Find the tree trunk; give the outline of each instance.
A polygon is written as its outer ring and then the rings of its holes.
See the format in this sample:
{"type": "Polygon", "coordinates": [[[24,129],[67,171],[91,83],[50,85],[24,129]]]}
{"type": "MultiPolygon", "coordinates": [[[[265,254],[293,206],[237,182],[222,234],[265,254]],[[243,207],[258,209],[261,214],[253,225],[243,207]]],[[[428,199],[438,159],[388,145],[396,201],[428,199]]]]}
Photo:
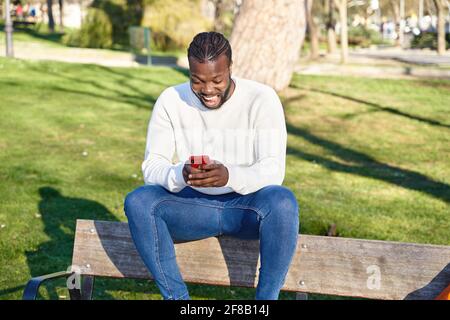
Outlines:
{"type": "Polygon", "coordinates": [[[53,0],[47,0],[47,5],[48,21],[48,25],[50,32],[54,32],[55,30],[55,23],[53,15],[53,0]]]}
{"type": "Polygon", "coordinates": [[[400,0],[399,11],[400,13],[399,18],[400,16],[399,35],[399,42],[401,47],[403,48],[404,44],[404,39],[405,39],[404,35],[405,21],[405,2],[404,0],[400,0]]]}
{"type": "Polygon", "coordinates": [[[313,0],[306,0],[305,3],[306,7],[305,9],[307,24],[307,30],[309,35],[310,45],[310,59],[314,60],[318,58],[319,56],[319,46],[318,29],[314,20],[312,13],[313,0]]]}
{"type": "Polygon", "coordinates": [[[419,8],[418,13],[419,25],[419,29],[422,30],[422,21],[424,14],[424,0],[419,0],[419,8]]]}
{"type": "Polygon", "coordinates": [[[397,38],[396,39],[396,45],[397,47],[401,47],[402,46],[401,31],[401,25],[400,27],[401,21],[400,8],[398,3],[396,2],[398,1],[393,1],[392,0],[391,5],[393,12],[394,23],[396,27],[397,38]]]}
{"type": "Polygon", "coordinates": [[[64,29],[64,18],[63,20],[64,16],[63,3],[65,1],[61,0],[58,0],[59,2],[59,13],[60,17],[59,21],[60,29],[61,33],[64,29]]]}
{"type": "Polygon", "coordinates": [[[276,90],[282,90],[289,85],[294,69],[299,57],[301,46],[304,40],[306,26],[305,15],[305,5],[304,0],[279,0],[275,1],[259,0],[244,0],[234,24],[230,41],[233,49],[233,73],[241,77],[258,81],[271,86],[276,90]]]}
{"type": "Polygon", "coordinates": [[[223,8],[224,7],[223,0],[216,0],[215,3],[215,8],[214,27],[214,31],[218,32],[223,33],[224,29],[224,25],[222,20],[223,8]]]}
{"type": "Polygon", "coordinates": [[[348,37],[347,16],[347,0],[334,0],[337,2],[337,6],[339,11],[340,19],[340,37],[341,57],[341,63],[344,64],[348,62],[348,37]]]}
{"type": "Polygon", "coordinates": [[[446,49],[445,28],[445,16],[444,12],[445,8],[445,1],[439,0],[434,0],[435,6],[436,6],[438,19],[437,24],[438,46],[437,51],[439,55],[443,55],[445,53],[446,49]]]}
{"type": "Polygon", "coordinates": [[[326,25],[327,31],[327,53],[331,54],[335,52],[336,50],[336,37],[335,28],[334,11],[335,7],[334,6],[334,1],[332,0],[327,0],[326,6],[327,14],[327,21],[326,25]]]}

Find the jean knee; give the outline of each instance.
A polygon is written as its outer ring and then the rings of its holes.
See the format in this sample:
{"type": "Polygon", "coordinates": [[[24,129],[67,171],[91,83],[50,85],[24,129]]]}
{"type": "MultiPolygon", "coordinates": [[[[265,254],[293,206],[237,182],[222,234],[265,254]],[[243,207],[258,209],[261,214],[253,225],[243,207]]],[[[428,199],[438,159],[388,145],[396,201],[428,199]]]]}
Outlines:
{"type": "Polygon", "coordinates": [[[270,203],[271,211],[277,212],[277,214],[281,219],[285,219],[290,222],[298,225],[299,217],[299,206],[296,198],[294,193],[289,189],[283,186],[270,186],[267,191],[267,198],[270,203]]]}
{"type": "Polygon", "coordinates": [[[126,215],[129,219],[144,212],[143,208],[151,207],[152,203],[162,196],[162,192],[161,187],[156,185],[147,185],[138,188],[127,194],[124,201],[124,210],[126,215]]]}

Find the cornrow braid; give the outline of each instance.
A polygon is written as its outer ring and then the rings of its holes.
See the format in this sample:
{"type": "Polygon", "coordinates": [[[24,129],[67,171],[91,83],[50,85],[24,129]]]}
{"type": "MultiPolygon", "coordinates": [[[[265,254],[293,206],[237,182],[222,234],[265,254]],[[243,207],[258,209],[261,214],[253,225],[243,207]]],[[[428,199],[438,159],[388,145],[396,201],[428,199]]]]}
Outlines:
{"type": "Polygon", "coordinates": [[[188,58],[192,57],[193,58],[202,63],[209,61],[213,61],[217,59],[220,55],[224,53],[228,58],[230,64],[232,60],[232,52],[231,47],[228,40],[220,33],[214,32],[203,32],[196,35],[193,40],[189,46],[188,51],[188,58]]]}

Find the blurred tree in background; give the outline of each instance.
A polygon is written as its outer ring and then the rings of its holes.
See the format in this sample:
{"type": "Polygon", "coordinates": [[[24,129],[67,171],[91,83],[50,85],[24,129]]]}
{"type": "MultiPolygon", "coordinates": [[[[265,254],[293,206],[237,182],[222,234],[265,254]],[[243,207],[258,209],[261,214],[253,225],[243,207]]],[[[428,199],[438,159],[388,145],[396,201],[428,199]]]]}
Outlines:
{"type": "Polygon", "coordinates": [[[141,25],[144,11],[144,0],[94,0],[88,9],[80,29],[72,31],[66,34],[63,39],[64,43],[71,46],[97,48],[110,48],[114,45],[118,45],[123,47],[127,47],[129,42],[128,27],[135,25],[141,25]]]}
{"type": "Polygon", "coordinates": [[[129,38],[128,33],[128,28],[131,26],[137,26],[141,25],[144,11],[144,0],[94,0],[91,6],[101,10],[108,16],[112,26],[112,43],[123,45],[128,45],[129,38]]]}
{"type": "Polygon", "coordinates": [[[209,2],[214,5],[214,31],[222,33],[227,37],[231,36],[232,27],[233,29],[234,18],[239,9],[240,5],[242,1],[236,0],[210,0],[209,2]]]}
{"type": "Polygon", "coordinates": [[[210,30],[213,28],[213,22],[202,15],[201,8],[201,1],[197,0],[145,0],[145,10],[142,22],[142,26],[150,27],[152,35],[152,41],[155,48],[161,50],[165,50],[186,49],[189,44],[192,40],[193,36],[199,32],[210,30]]]}
{"type": "MultiPolygon", "coordinates": [[[[313,0],[305,0],[305,10],[307,25],[307,33],[308,39],[310,43],[310,59],[313,60],[317,59],[319,56],[319,34],[320,30],[319,30],[315,20],[315,16],[313,12],[313,0]]],[[[322,3],[316,1],[316,7],[322,3]]]]}
{"type": "Polygon", "coordinates": [[[109,17],[103,10],[96,8],[89,8],[83,22],[81,29],[66,34],[63,38],[63,43],[70,46],[86,48],[111,48],[113,44],[113,26],[109,17]]]}
{"type": "Polygon", "coordinates": [[[445,17],[446,11],[445,13],[448,3],[448,1],[444,0],[435,0],[433,1],[434,3],[436,8],[438,21],[437,22],[437,48],[438,54],[444,54],[446,50],[446,42],[445,21],[445,17]]]}
{"type": "Polygon", "coordinates": [[[53,14],[53,0],[47,0],[47,5],[48,23],[49,31],[51,32],[55,32],[55,24],[53,14]]]}
{"type": "Polygon", "coordinates": [[[322,11],[324,14],[323,20],[325,25],[327,37],[327,53],[334,53],[337,47],[336,32],[335,27],[336,29],[336,18],[335,5],[333,0],[323,0],[322,6],[324,7],[322,11]]]}
{"type": "MultiPolygon", "coordinates": [[[[215,30],[230,38],[237,15],[246,2],[254,0],[21,0],[22,4],[38,3],[42,4],[39,10],[40,15],[35,28],[39,31],[65,33],[64,43],[74,46],[89,46],[97,48],[113,47],[126,50],[129,46],[129,27],[134,26],[150,27],[152,39],[151,44],[153,50],[164,51],[184,51],[192,38],[197,32],[215,30]],[[97,30],[89,25],[81,26],[68,23],[64,31],[64,20],[75,4],[80,4],[81,18],[85,24],[99,21],[101,26],[97,30]],[[105,15],[88,9],[90,8],[101,10],[105,15]],[[70,28],[81,28],[74,31],[70,28]],[[87,13],[89,18],[85,19],[87,13]]],[[[444,53],[449,44],[445,37],[445,24],[448,19],[448,0],[304,0],[307,26],[305,53],[312,59],[317,59],[325,48],[328,54],[335,52],[339,44],[342,55],[342,62],[346,61],[348,46],[365,48],[374,45],[394,45],[405,48],[425,48],[436,49],[440,54],[444,53]],[[423,26],[411,23],[423,19],[423,26]]],[[[264,0],[255,3],[256,6],[263,6],[264,0]]],[[[20,0],[10,0],[14,5],[20,0]]],[[[69,20],[74,20],[73,13],[69,20]]],[[[0,0],[1,5],[5,0],[0,0]]]]}
{"type": "MultiPolygon", "coordinates": [[[[214,20],[206,18],[201,9],[202,1],[198,0],[94,0],[91,5],[86,18],[83,22],[81,29],[72,32],[64,37],[64,42],[69,45],[85,47],[104,48],[114,46],[127,47],[129,43],[129,27],[134,26],[151,27],[152,49],[163,50],[185,50],[195,34],[202,31],[213,29],[214,20]],[[97,31],[92,24],[99,22],[100,26],[97,31]],[[98,10],[90,10],[93,8],[98,10]]],[[[224,28],[231,28],[232,22],[223,23],[224,28]]]]}

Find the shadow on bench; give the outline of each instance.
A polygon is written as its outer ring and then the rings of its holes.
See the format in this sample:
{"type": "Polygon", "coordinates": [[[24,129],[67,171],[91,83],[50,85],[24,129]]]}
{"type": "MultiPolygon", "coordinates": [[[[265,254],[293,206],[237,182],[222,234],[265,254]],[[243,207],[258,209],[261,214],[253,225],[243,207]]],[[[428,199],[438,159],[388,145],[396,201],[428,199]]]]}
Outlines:
{"type": "MultiPolygon", "coordinates": [[[[318,236],[300,235],[295,256],[289,270],[283,290],[297,292],[299,298],[306,297],[300,293],[311,293],[379,299],[434,299],[450,282],[450,246],[444,246],[318,236]]],[[[77,220],[76,230],[71,269],[31,279],[24,290],[23,299],[36,299],[40,285],[47,280],[63,277],[68,278],[70,299],[91,299],[93,290],[95,277],[152,279],[134,246],[127,223],[85,220],[77,220]]],[[[256,287],[258,279],[259,259],[259,242],[255,240],[241,240],[228,237],[214,237],[203,240],[176,243],[175,247],[177,260],[184,280],[191,283],[229,286],[256,287]]]]}

